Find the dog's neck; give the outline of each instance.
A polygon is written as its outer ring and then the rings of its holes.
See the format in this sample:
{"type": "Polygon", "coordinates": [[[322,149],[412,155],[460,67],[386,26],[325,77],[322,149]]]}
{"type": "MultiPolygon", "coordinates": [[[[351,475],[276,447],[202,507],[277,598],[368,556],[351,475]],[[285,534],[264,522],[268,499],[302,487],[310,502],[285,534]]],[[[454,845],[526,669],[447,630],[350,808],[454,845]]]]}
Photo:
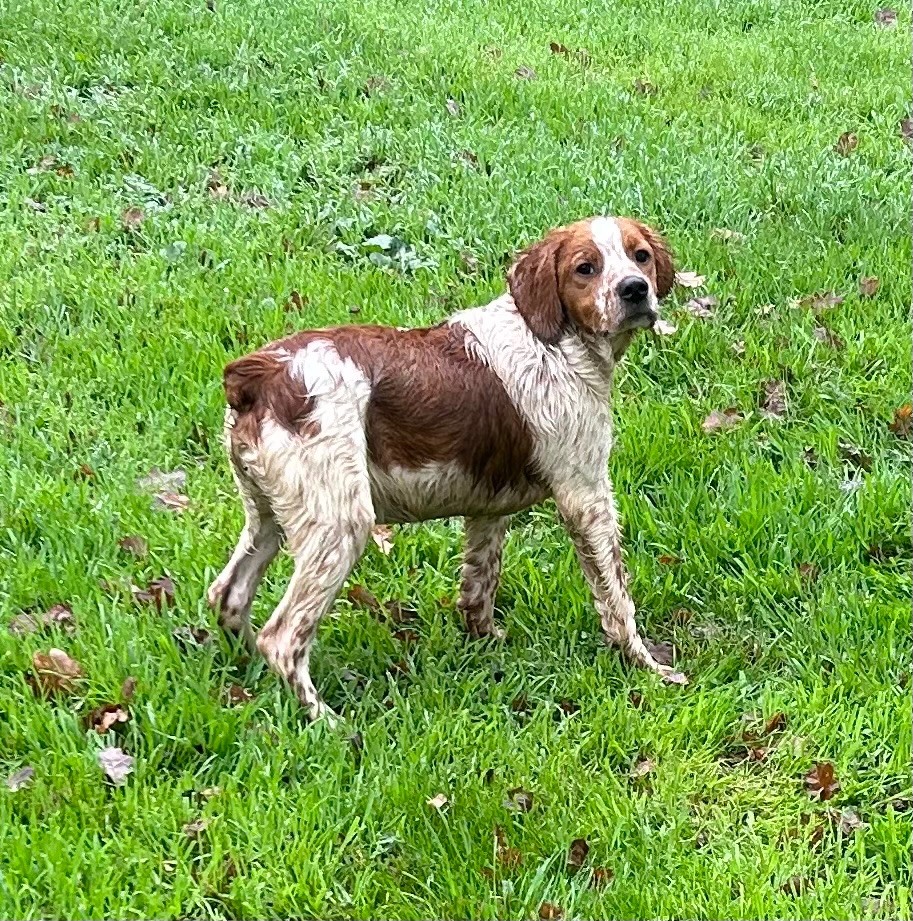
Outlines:
{"type": "Polygon", "coordinates": [[[591,391],[601,400],[608,401],[611,395],[612,382],[615,367],[631,340],[633,332],[625,332],[613,337],[580,331],[576,332],[562,340],[560,347],[572,371],[583,380],[591,391]]]}

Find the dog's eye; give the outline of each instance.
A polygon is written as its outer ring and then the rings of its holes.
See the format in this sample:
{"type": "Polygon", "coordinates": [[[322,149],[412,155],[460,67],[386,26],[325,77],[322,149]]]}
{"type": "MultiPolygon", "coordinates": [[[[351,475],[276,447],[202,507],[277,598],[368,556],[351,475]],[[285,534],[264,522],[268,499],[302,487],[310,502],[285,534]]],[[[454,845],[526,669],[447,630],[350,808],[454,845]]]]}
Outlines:
{"type": "Polygon", "coordinates": [[[589,262],[582,262],[576,268],[576,273],[583,276],[591,276],[596,273],[595,266],[589,262]]]}
{"type": "Polygon", "coordinates": [[[636,262],[641,264],[645,264],[650,260],[651,256],[650,252],[645,249],[640,249],[635,252],[634,257],[636,262]]]}

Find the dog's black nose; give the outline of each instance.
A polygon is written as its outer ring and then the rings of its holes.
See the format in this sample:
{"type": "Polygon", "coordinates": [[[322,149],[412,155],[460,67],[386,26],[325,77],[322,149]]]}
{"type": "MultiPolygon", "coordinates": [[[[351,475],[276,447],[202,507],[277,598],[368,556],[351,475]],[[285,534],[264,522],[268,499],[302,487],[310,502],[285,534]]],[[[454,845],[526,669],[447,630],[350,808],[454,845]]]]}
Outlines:
{"type": "Polygon", "coordinates": [[[631,276],[622,280],[617,287],[617,293],[620,299],[628,305],[638,305],[645,300],[649,292],[649,284],[642,276],[631,276]]]}

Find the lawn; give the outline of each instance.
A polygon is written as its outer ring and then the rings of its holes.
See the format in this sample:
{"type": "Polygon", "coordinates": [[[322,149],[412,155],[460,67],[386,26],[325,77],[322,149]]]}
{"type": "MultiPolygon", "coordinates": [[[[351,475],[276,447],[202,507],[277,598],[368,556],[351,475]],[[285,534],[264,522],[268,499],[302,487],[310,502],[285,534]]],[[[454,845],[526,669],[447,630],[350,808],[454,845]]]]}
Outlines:
{"type": "MultiPolygon", "coordinates": [[[[911,468],[908,418],[894,413],[911,399],[910,189],[910,10],[892,18],[856,0],[646,0],[616,3],[317,0],[11,0],[0,8],[0,770],[0,918],[911,918],[911,468]],[[371,547],[321,631],[311,668],[320,691],[347,721],[341,730],[309,725],[274,675],[231,651],[204,605],[204,589],[226,560],[243,518],[220,443],[223,363],[291,329],[347,322],[429,323],[500,293],[509,256],[551,226],[596,212],[635,214],[665,229],[682,269],[704,277],[701,288],[678,287],[663,311],[674,334],[640,336],[617,379],[613,468],[632,587],[646,634],[674,644],[689,687],[668,687],[600,645],[600,626],[552,505],[515,516],[497,611],[510,636],[506,644],[468,643],[455,614],[460,522],[403,527],[371,547]],[[62,649],[82,671],[45,697],[42,653],[62,649]],[[97,754],[117,746],[134,761],[118,786],[105,778],[97,754]],[[705,418],[732,408],[716,432],[705,418]]],[[[253,613],[260,624],[281,595],[291,566],[282,557],[268,574],[253,613]]]]}

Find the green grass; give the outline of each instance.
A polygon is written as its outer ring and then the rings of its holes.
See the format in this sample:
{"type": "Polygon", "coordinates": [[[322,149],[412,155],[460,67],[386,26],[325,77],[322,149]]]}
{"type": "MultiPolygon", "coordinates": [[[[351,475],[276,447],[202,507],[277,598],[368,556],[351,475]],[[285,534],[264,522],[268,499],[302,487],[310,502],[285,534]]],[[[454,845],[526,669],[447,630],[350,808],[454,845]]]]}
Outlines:
{"type": "MultiPolygon", "coordinates": [[[[3,776],[30,764],[36,777],[17,793],[0,786],[0,918],[533,918],[546,900],[574,918],[911,918],[910,449],[887,425],[910,394],[910,156],[897,127],[909,113],[910,12],[891,30],[873,24],[874,3],[830,0],[640,0],[582,6],[567,0],[235,2],[8,0],[0,11],[0,760],[3,776]],[[613,474],[626,533],[626,555],[645,633],[674,642],[693,684],[670,689],[600,646],[597,617],[551,506],[517,516],[506,550],[499,611],[512,639],[506,646],[468,644],[453,611],[460,540],[458,522],[398,529],[389,557],[372,547],[351,581],[418,608],[418,641],[407,650],[372,614],[341,600],[322,626],[312,669],[319,688],[363,738],[363,752],[324,726],[310,728],[272,673],[239,664],[217,634],[202,597],[236,539],[242,516],[220,445],[222,364],[288,329],[346,321],[426,324],[502,291],[504,259],[550,226],[595,212],[635,213],[666,229],[682,267],[702,273],[721,306],[705,321],[688,316],[680,289],[665,310],[679,333],[636,342],[618,379],[613,474]],[[26,683],[33,653],[63,647],[86,670],[75,694],[42,701],[26,683]],[[135,481],[154,467],[188,470],[186,514],[157,510],[135,481]],[[731,765],[725,756],[746,726],[780,712],[788,721],[763,760],[731,765]],[[119,695],[127,675],[139,683],[119,738],[85,731],[85,714],[119,695]],[[13,636],[5,628],[17,613],[69,602],[77,629],[13,636]],[[360,242],[380,232],[403,239],[418,267],[407,273],[373,266],[360,242]],[[167,572],[177,585],[175,604],[164,612],[134,604],[129,590],[167,572]],[[811,801],[802,779],[815,761],[833,762],[842,790],[827,804],[811,801]],[[95,753],[119,744],[137,760],[124,788],[106,786],[95,753]],[[822,318],[846,346],[834,349],[813,336],[822,319],[795,300],[825,290],[846,296],[822,318]],[[756,411],[764,380],[787,381],[788,415],[772,422],[756,411]],[[851,808],[866,827],[813,839],[822,812],[851,808]],[[747,417],[731,432],[705,436],[701,419],[731,405],[747,417]],[[182,650],[171,634],[187,624],[212,630],[211,643],[182,650]],[[591,844],[585,869],[569,876],[566,849],[579,836],[591,844]],[[495,860],[495,826],[523,857],[517,868],[495,860]],[[530,813],[507,810],[507,789],[522,786],[534,794],[530,813]],[[130,533],[146,537],[149,556],[135,560],[117,546],[130,533]],[[872,456],[868,472],[854,471],[841,441],[872,456]],[[222,688],[243,683],[254,699],[230,708],[222,688]],[[832,149],[843,131],[856,132],[859,146],[845,158],[832,149]],[[588,50],[588,61],[550,53],[550,41],[588,50]],[[881,278],[875,298],[857,295],[860,276],[881,278]],[[206,188],[214,167],[229,190],[221,200],[206,188]],[[608,886],[590,888],[592,867],[615,872],[608,886]],[[181,828],[202,815],[210,823],[194,841],[181,828]],[[125,231],[122,211],[143,208],[142,225],[125,231]],[[647,778],[629,777],[640,757],[656,762],[647,778]],[[266,196],[268,209],[241,204],[245,191],[266,196]],[[452,804],[439,814],[425,800],[442,791],[452,804]],[[307,303],[287,310],[292,289],[307,303]],[[406,655],[409,672],[387,671],[406,655]]],[[[254,610],[259,623],[279,598],[290,568],[285,558],[270,571],[254,610]]]]}

